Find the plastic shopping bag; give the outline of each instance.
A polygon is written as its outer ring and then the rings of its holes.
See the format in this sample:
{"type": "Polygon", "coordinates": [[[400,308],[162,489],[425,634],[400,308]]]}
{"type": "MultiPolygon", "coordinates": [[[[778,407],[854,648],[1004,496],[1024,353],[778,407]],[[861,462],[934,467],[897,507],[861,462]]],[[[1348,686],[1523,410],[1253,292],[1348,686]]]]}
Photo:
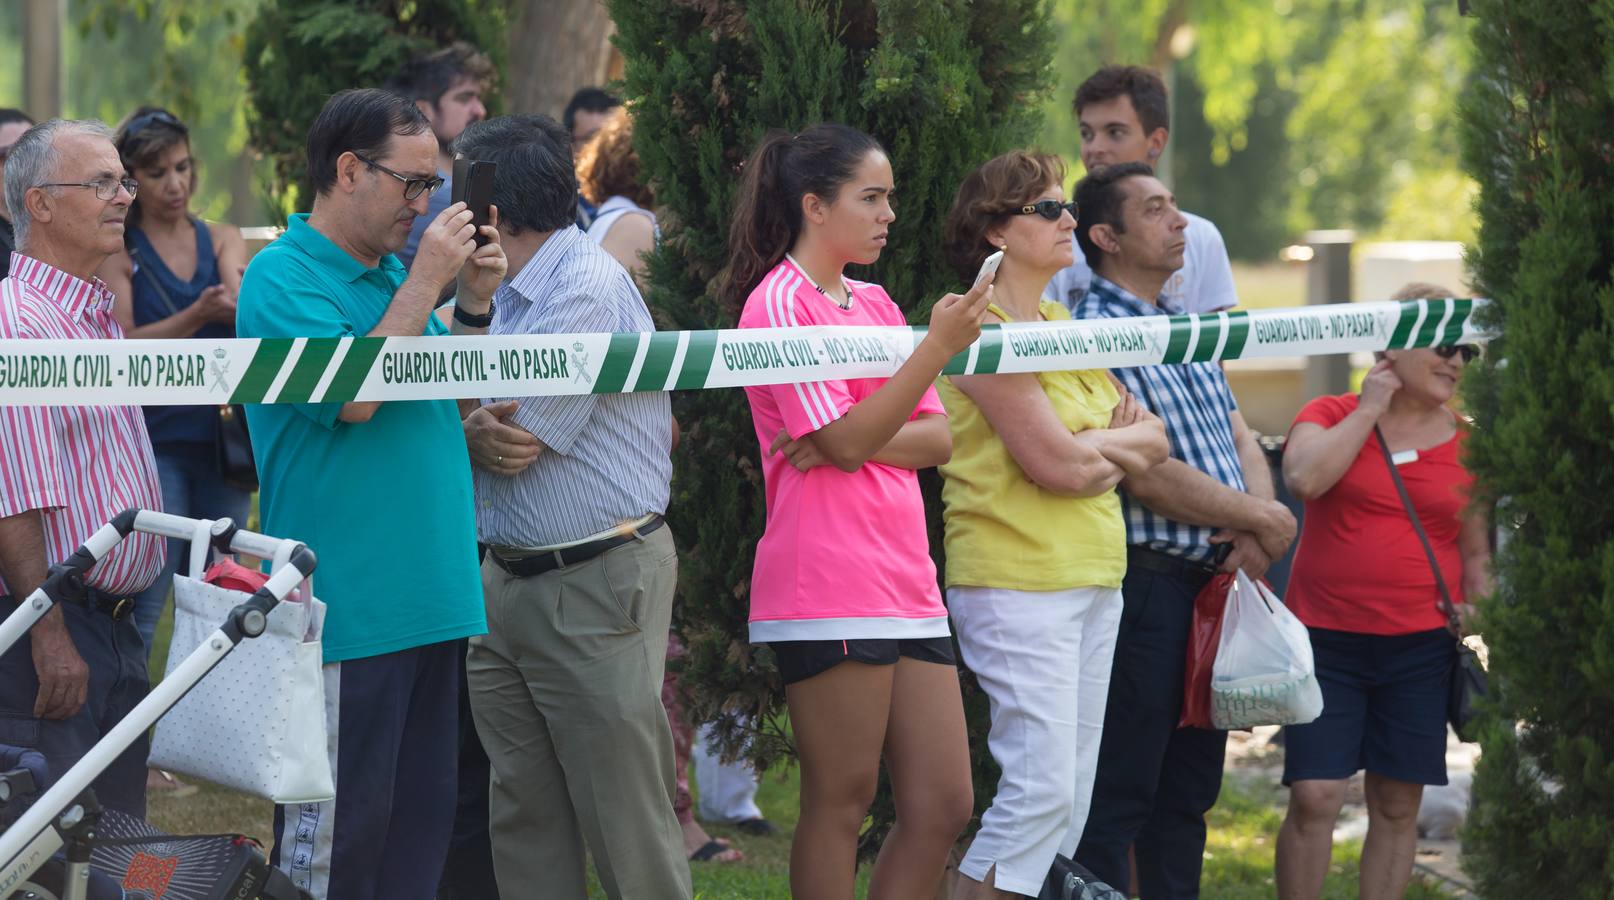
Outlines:
{"type": "Polygon", "coordinates": [[[1236,729],[1262,725],[1293,725],[1311,722],[1321,714],[1323,703],[1320,687],[1316,680],[1313,656],[1306,628],[1265,585],[1253,581],[1242,571],[1237,572],[1226,606],[1211,682],[1211,720],[1217,729],[1236,729]]]}
{"type": "Polygon", "coordinates": [[[1214,728],[1211,713],[1211,680],[1222,628],[1224,609],[1236,578],[1233,574],[1219,573],[1196,595],[1185,664],[1183,706],[1177,728],[1194,727],[1208,729],[1214,728]]]}

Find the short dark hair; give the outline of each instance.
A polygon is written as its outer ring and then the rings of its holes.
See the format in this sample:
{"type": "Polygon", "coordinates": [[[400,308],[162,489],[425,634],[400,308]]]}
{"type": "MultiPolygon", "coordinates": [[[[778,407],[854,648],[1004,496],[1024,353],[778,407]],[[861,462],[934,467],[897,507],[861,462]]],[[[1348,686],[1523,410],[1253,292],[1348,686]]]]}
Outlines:
{"type": "Polygon", "coordinates": [[[464,78],[484,85],[494,76],[494,68],[486,56],[467,43],[457,41],[447,47],[412,58],[387,81],[384,88],[414,101],[424,100],[436,107],[443,95],[464,78]]]}
{"type": "Polygon", "coordinates": [[[338,92],[329,99],[310,128],[307,139],[307,157],[309,176],[318,195],[326,194],[336,183],[336,162],[343,153],[352,152],[373,159],[386,155],[393,136],[411,136],[428,132],[431,124],[412,101],[398,94],[378,89],[349,89],[338,92]]]}
{"type": "Polygon", "coordinates": [[[5,107],[0,107],[0,126],[16,123],[24,123],[30,126],[37,124],[33,119],[20,109],[5,107]]]}
{"type": "Polygon", "coordinates": [[[619,99],[597,87],[585,87],[578,90],[569,101],[564,110],[561,122],[569,136],[573,131],[577,111],[604,112],[622,105],[619,99]]]}
{"type": "Polygon", "coordinates": [[[1129,99],[1146,134],[1150,134],[1160,128],[1170,129],[1170,116],[1167,88],[1159,74],[1145,67],[1112,65],[1100,68],[1077,88],[1073,103],[1073,110],[1077,116],[1088,105],[1105,102],[1124,96],[1129,99]]]}
{"type": "Polygon", "coordinates": [[[1121,183],[1132,177],[1154,177],[1153,167],[1138,161],[1105,166],[1088,174],[1076,184],[1074,192],[1080,215],[1076,231],[1076,238],[1090,269],[1097,273],[1106,253],[1091,240],[1091,229],[1098,224],[1108,224],[1120,234],[1125,231],[1121,210],[1125,198],[1121,183]]]}
{"type": "Polygon", "coordinates": [[[500,116],[470,125],[452,144],[457,156],[496,163],[492,202],[498,209],[500,221],[515,235],[529,229],[541,232],[555,231],[575,223],[577,206],[577,185],[570,148],[570,134],[550,117],[539,115],[500,116]]]}

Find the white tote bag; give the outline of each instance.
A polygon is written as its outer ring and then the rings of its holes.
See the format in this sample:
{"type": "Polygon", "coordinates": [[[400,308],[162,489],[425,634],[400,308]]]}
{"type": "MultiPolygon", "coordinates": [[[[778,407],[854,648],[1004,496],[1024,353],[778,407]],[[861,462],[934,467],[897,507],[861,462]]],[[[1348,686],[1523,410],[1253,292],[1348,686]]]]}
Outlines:
{"type": "Polygon", "coordinates": [[[1321,713],[1324,701],[1316,677],[1308,630],[1265,585],[1251,580],[1240,569],[1228,597],[1211,682],[1211,719],[1217,729],[1237,729],[1263,725],[1295,725],[1314,721],[1321,713]]]}
{"type": "MultiPolygon", "coordinates": [[[[283,804],[318,802],[334,798],[334,783],[328,753],[321,637],[326,608],[306,582],[270,613],[264,634],[244,640],[157,722],[149,759],[150,766],[201,778],[283,804]]],[[[175,603],[174,627],[167,667],[168,675],[225,622],[231,610],[249,598],[248,594],[207,584],[197,577],[175,576],[173,583],[175,603]]]]}

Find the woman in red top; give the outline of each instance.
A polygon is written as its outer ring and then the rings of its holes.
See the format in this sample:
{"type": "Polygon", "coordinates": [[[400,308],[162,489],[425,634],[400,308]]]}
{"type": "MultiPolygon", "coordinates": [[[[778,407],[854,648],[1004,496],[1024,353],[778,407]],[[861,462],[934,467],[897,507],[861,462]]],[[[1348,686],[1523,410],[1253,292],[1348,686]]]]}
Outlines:
{"type": "MultiPolygon", "coordinates": [[[[1365,378],[1360,395],[1325,396],[1310,402],[1297,417],[1285,448],[1283,472],[1288,489],[1305,503],[1303,528],[1286,602],[1310,631],[1325,711],[1312,723],[1287,728],[1284,782],[1292,791],[1277,845],[1277,884],[1280,900],[1310,900],[1319,896],[1330,861],[1332,832],[1343,804],[1348,777],[1365,768],[1369,827],[1361,858],[1359,896],[1365,900],[1400,898],[1410,879],[1419,804],[1424,784],[1445,784],[1447,679],[1454,649],[1431,565],[1394,485],[1374,430],[1381,430],[1456,602],[1488,592],[1489,548],[1486,517],[1468,504],[1472,480],[1459,459],[1466,428],[1449,406],[1464,367],[1478,350],[1467,346],[1385,351],[1365,378]]],[[[1450,297],[1447,289],[1414,283],[1397,292],[1396,299],[1450,297]]]]}

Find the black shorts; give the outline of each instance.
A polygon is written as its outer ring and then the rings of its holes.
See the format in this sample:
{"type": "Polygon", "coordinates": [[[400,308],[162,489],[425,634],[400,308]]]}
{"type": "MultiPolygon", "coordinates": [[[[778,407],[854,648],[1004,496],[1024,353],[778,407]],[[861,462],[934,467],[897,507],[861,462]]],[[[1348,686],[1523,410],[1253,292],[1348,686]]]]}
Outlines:
{"type": "Polygon", "coordinates": [[[957,666],[951,636],[918,639],[870,639],[779,641],[769,642],[785,685],[816,676],[843,662],[852,661],[873,665],[894,665],[901,656],[925,662],[957,666]]]}
{"type": "Polygon", "coordinates": [[[1447,742],[1446,709],[1449,671],[1456,644],[1445,629],[1387,636],[1308,628],[1324,704],[1322,715],[1310,724],[1285,727],[1284,785],[1300,780],[1340,780],[1362,770],[1410,784],[1447,785],[1445,757],[1447,742]]]}

